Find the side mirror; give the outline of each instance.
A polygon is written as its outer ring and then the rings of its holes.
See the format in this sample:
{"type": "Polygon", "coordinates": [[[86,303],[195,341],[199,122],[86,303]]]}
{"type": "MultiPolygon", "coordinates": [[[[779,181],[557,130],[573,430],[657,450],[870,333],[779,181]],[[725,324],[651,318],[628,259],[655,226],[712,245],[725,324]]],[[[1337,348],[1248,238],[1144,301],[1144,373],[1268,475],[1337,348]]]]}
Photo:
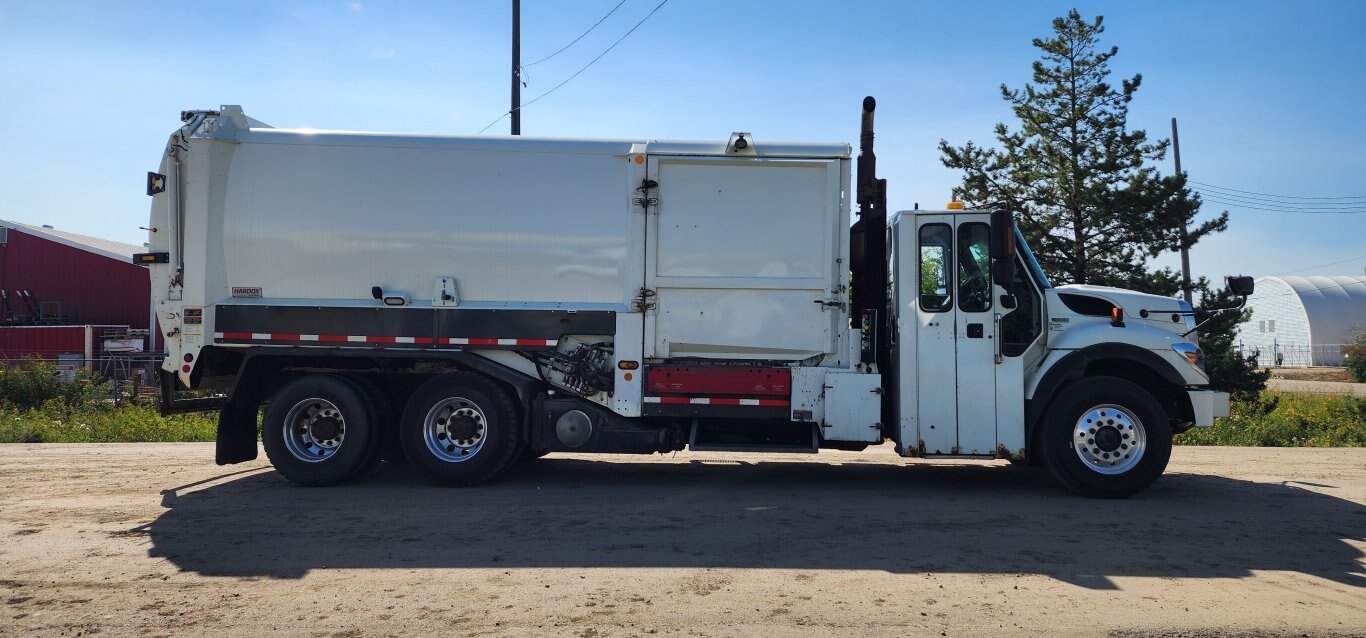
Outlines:
{"type": "Polygon", "coordinates": [[[1013,259],[999,258],[993,258],[991,265],[991,273],[993,282],[1001,286],[1007,290],[1011,290],[1016,274],[1016,264],[1013,259]]]}
{"type": "Polygon", "coordinates": [[[991,213],[990,255],[993,260],[1002,259],[1013,260],[1016,253],[1013,213],[1008,210],[998,210],[991,213]]]}
{"type": "Polygon", "coordinates": [[[1254,291],[1255,286],[1253,277],[1247,276],[1225,276],[1226,285],[1233,293],[1242,297],[1250,296],[1254,291]]]}
{"type": "Polygon", "coordinates": [[[1013,216],[1012,212],[1008,210],[998,210],[991,213],[990,250],[992,278],[994,282],[1009,290],[1015,278],[1016,264],[1015,260],[1016,252],[1013,216]]]}

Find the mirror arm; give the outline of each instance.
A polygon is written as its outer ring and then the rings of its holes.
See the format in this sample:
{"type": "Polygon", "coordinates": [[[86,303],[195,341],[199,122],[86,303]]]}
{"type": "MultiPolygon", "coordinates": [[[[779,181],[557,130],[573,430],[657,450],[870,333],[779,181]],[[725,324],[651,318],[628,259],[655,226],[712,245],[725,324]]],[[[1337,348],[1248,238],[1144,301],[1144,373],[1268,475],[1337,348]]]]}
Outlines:
{"type": "MultiPolygon", "coordinates": [[[[1247,301],[1247,297],[1242,297],[1239,304],[1235,306],[1207,311],[1211,314],[1207,319],[1197,324],[1195,327],[1180,335],[1184,338],[1195,332],[1221,314],[1229,311],[1242,310],[1246,305],[1247,301]]],[[[1189,314],[1195,314],[1193,312],[1189,314]]]]}

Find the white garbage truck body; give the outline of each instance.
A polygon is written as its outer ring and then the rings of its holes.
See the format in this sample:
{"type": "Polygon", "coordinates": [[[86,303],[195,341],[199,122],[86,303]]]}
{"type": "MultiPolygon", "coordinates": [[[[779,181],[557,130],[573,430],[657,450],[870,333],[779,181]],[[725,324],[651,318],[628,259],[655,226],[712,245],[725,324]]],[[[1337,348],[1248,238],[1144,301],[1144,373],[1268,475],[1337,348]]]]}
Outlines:
{"type": "Polygon", "coordinates": [[[1016,234],[1007,214],[957,210],[901,213],[887,221],[872,174],[870,109],[859,185],[851,181],[852,153],[848,144],[772,143],[741,132],[717,142],[441,136],[273,129],[231,107],[186,113],[147,189],[153,197],[148,263],[168,354],[163,373],[163,410],[201,409],[210,402],[175,398],[183,388],[223,388],[218,451],[220,464],[256,457],[256,411],[265,404],[262,439],[277,469],[301,483],[328,484],[352,478],[382,458],[405,457],[422,473],[443,483],[472,484],[492,478],[516,460],[555,451],[650,453],[681,449],[816,451],[823,447],[860,448],[890,440],[901,455],[1022,459],[1045,430],[1046,410],[1082,378],[1101,375],[1147,394],[1124,411],[1121,422],[1072,456],[1100,479],[1059,477],[1082,492],[1109,495],[1136,492],[1162,472],[1173,429],[1211,422],[1225,401],[1182,348],[1187,319],[1176,301],[1109,289],[1051,289],[1026,252],[1012,249],[1016,234]],[[1162,316],[1122,323],[1109,315],[1119,306],[1162,316]],[[1121,458],[1142,432],[1145,464],[1121,458]],[[862,211],[851,232],[854,200],[862,211]]]}

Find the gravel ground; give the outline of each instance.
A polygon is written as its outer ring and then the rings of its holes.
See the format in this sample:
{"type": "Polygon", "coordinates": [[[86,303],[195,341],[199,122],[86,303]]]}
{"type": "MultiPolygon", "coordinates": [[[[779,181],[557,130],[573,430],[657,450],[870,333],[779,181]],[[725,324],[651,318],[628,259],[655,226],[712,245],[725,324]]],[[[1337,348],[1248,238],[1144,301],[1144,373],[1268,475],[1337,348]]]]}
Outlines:
{"type": "Polygon", "coordinates": [[[1312,368],[1268,368],[1273,379],[1281,379],[1315,381],[1353,382],[1345,367],[1314,367],[1312,368]]]}
{"type": "Polygon", "coordinates": [[[1347,382],[1318,381],[1279,379],[1268,379],[1267,388],[1273,390],[1321,394],[1353,394],[1366,398],[1366,384],[1347,382]]]}
{"type": "Polygon", "coordinates": [[[1177,448],[1168,475],[1139,497],[1121,501],[1086,500],[1063,492],[1043,472],[990,463],[905,461],[884,450],[799,456],[686,453],[665,457],[550,456],[479,489],[431,488],[393,464],[347,486],[310,490],[288,484],[260,461],[225,468],[212,465],[212,446],[202,444],[0,445],[0,634],[8,636],[296,636],[308,638],[411,635],[604,636],[1182,636],[1366,636],[1366,449],[1177,448]]]}

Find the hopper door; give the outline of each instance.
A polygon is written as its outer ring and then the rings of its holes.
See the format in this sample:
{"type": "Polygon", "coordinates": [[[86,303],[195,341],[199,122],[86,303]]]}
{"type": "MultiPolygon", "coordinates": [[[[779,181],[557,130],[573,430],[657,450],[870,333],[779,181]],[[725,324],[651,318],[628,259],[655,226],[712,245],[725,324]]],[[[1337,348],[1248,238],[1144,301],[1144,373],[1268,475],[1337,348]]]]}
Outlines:
{"type": "Polygon", "coordinates": [[[646,287],[654,292],[654,302],[646,313],[644,343],[647,357],[795,361],[839,353],[838,328],[847,325],[846,296],[840,274],[841,177],[839,160],[653,156],[649,158],[648,173],[658,188],[647,218],[646,287]]]}

